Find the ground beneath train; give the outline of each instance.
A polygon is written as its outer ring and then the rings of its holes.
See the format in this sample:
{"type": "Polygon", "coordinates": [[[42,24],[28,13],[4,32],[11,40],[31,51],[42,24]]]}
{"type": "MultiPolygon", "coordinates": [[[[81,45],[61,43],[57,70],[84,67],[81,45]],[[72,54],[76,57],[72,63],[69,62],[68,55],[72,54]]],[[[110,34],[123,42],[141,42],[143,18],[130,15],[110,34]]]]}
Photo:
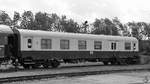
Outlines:
{"type": "MultiPolygon", "coordinates": [[[[131,72],[124,72],[108,74],[94,75],[81,76],[73,77],[61,77],[55,78],[45,79],[32,81],[28,81],[14,82],[10,84],[150,84],[150,71],[133,71],[131,72]]],[[[8,82],[7,84],[9,84],[8,82]]]]}

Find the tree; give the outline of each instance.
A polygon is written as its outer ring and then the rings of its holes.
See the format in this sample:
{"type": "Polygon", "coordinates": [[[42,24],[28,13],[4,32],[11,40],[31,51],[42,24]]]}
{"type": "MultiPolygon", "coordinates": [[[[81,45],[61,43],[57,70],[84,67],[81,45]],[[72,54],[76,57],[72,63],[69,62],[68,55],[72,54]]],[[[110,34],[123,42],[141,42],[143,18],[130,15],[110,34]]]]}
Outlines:
{"type": "Polygon", "coordinates": [[[23,15],[22,13],[22,18],[21,22],[20,27],[24,29],[34,29],[35,28],[34,25],[35,27],[34,22],[34,16],[32,12],[30,11],[24,11],[23,15]]]}
{"type": "Polygon", "coordinates": [[[131,30],[131,36],[136,38],[140,40],[141,38],[142,40],[142,37],[140,33],[141,31],[140,32],[141,27],[140,27],[139,23],[133,22],[128,22],[127,24],[128,26],[131,30]]]}
{"type": "Polygon", "coordinates": [[[124,24],[123,26],[122,35],[125,36],[131,37],[131,33],[130,32],[127,24],[124,24]]]}
{"type": "Polygon", "coordinates": [[[37,29],[42,30],[55,31],[61,31],[60,26],[60,21],[59,23],[60,18],[57,14],[53,13],[51,14],[39,12],[37,14],[36,12],[35,18],[35,22],[37,26],[37,29]]]}
{"type": "Polygon", "coordinates": [[[107,29],[106,33],[109,35],[119,35],[118,32],[118,30],[116,26],[115,27],[115,23],[114,25],[113,23],[110,19],[106,18],[104,20],[106,27],[106,31],[107,29]]]}
{"type": "Polygon", "coordinates": [[[110,35],[120,35],[118,33],[118,29],[117,28],[113,22],[107,18],[103,19],[96,19],[94,23],[93,22],[94,30],[93,28],[91,33],[95,34],[99,34],[110,35]]]}
{"type": "Polygon", "coordinates": [[[57,14],[53,13],[52,12],[50,19],[51,17],[52,25],[52,31],[57,31],[62,32],[63,30],[61,24],[61,22],[65,20],[66,18],[66,16],[62,16],[61,19],[57,14]]]}
{"type": "Polygon", "coordinates": [[[67,20],[65,19],[63,20],[61,20],[60,25],[61,23],[62,31],[65,32],[70,32],[75,33],[79,33],[80,29],[79,31],[79,26],[77,22],[76,22],[72,19],[67,20]]]}
{"type": "Polygon", "coordinates": [[[2,24],[10,26],[12,25],[12,23],[11,25],[12,21],[8,14],[4,11],[0,11],[0,24],[2,24]]]}
{"type": "Polygon", "coordinates": [[[118,30],[118,33],[121,35],[123,35],[123,31],[125,31],[124,26],[117,17],[116,17],[112,19],[112,21],[115,26],[118,30]]]}
{"type": "Polygon", "coordinates": [[[71,19],[67,21],[67,23],[66,27],[64,27],[66,32],[79,33],[79,26],[77,22],[76,22],[72,19],[71,19]]]}
{"type": "Polygon", "coordinates": [[[89,26],[88,21],[86,21],[83,23],[82,24],[80,28],[80,33],[89,33],[90,31],[89,30],[89,26]]]}
{"type": "Polygon", "coordinates": [[[93,28],[91,32],[93,34],[105,34],[104,26],[105,28],[104,23],[103,21],[105,20],[101,19],[95,19],[95,22],[93,24],[93,28]]]}
{"type": "Polygon", "coordinates": [[[140,32],[143,36],[143,37],[147,38],[147,36],[150,41],[150,24],[144,22],[140,22],[137,24],[141,26],[141,31],[140,32]]]}
{"type": "Polygon", "coordinates": [[[19,12],[16,12],[15,10],[13,19],[12,24],[14,26],[15,26],[19,27],[18,22],[20,19],[21,18],[19,12]]]}

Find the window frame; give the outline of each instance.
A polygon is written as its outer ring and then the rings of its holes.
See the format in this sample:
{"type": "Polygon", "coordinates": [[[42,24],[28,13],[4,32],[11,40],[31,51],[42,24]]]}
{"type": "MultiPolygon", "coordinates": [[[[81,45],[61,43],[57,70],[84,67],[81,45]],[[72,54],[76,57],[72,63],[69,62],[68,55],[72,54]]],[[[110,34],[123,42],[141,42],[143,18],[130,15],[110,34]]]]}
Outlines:
{"type": "Polygon", "coordinates": [[[60,42],[60,49],[70,49],[70,40],[66,39],[61,39],[60,42]]]}
{"type": "Polygon", "coordinates": [[[102,41],[94,41],[94,49],[97,50],[102,50],[102,41]],[[96,46],[96,44],[97,44],[97,45],[96,46]],[[97,46],[98,46],[98,47],[97,48],[97,46]]]}
{"type": "Polygon", "coordinates": [[[125,42],[124,45],[124,49],[127,50],[131,50],[131,42],[125,42]]]}
{"type": "Polygon", "coordinates": [[[41,49],[52,49],[52,39],[42,38],[41,41],[41,49]],[[45,44],[44,42],[45,40],[45,44]]]}
{"type": "Polygon", "coordinates": [[[136,47],[137,43],[133,42],[133,50],[136,50],[136,47]]]}
{"type": "Polygon", "coordinates": [[[87,41],[85,40],[78,40],[78,48],[79,50],[86,49],[87,49],[87,41]],[[83,43],[82,44],[82,42],[83,42],[83,43]]]}
{"type": "Polygon", "coordinates": [[[32,38],[28,38],[27,41],[27,46],[28,48],[32,48],[32,38]]]}

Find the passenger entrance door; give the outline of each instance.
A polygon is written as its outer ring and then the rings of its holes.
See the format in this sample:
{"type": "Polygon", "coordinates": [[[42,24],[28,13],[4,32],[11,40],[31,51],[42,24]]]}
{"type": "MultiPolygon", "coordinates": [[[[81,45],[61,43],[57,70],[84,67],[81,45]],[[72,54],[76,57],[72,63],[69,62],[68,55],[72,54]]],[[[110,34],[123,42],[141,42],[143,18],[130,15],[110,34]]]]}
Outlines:
{"type": "Polygon", "coordinates": [[[133,51],[136,51],[136,42],[131,43],[133,44],[133,51]]]}
{"type": "Polygon", "coordinates": [[[112,42],[111,43],[111,53],[112,51],[111,56],[113,57],[117,57],[118,55],[117,51],[116,53],[117,49],[117,43],[118,42],[114,41],[112,42]]]}
{"type": "Polygon", "coordinates": [[[25,37],[24,40],[26,42],[22,42],[24,43],[24,49],[27,50],[32,50],[33,46],[33,38],[31,37],[25,37]]]}

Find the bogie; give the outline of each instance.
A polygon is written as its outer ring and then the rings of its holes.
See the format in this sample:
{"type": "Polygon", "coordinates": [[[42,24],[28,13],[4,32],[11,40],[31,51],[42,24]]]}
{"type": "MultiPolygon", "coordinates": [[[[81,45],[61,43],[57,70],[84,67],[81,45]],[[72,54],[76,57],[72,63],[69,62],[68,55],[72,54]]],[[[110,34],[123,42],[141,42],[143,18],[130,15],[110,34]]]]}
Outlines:
{"type": "Polygon", "coordinates": [[[57,60],[52,60],[51,63],[52,68],[57,68],[60,64],[61,63],[57,60]]]}
{"type": "Polygon", "coordinates": [[[103,61],[104,66],[105,65],[108,65],[109,62],[107,61],[103,61]]]}
{"type": "Polygon", "coordinates": [[[26,64],[21,65],[25,68],[23,69],[30,69],[30,65],[26,64]]]}

